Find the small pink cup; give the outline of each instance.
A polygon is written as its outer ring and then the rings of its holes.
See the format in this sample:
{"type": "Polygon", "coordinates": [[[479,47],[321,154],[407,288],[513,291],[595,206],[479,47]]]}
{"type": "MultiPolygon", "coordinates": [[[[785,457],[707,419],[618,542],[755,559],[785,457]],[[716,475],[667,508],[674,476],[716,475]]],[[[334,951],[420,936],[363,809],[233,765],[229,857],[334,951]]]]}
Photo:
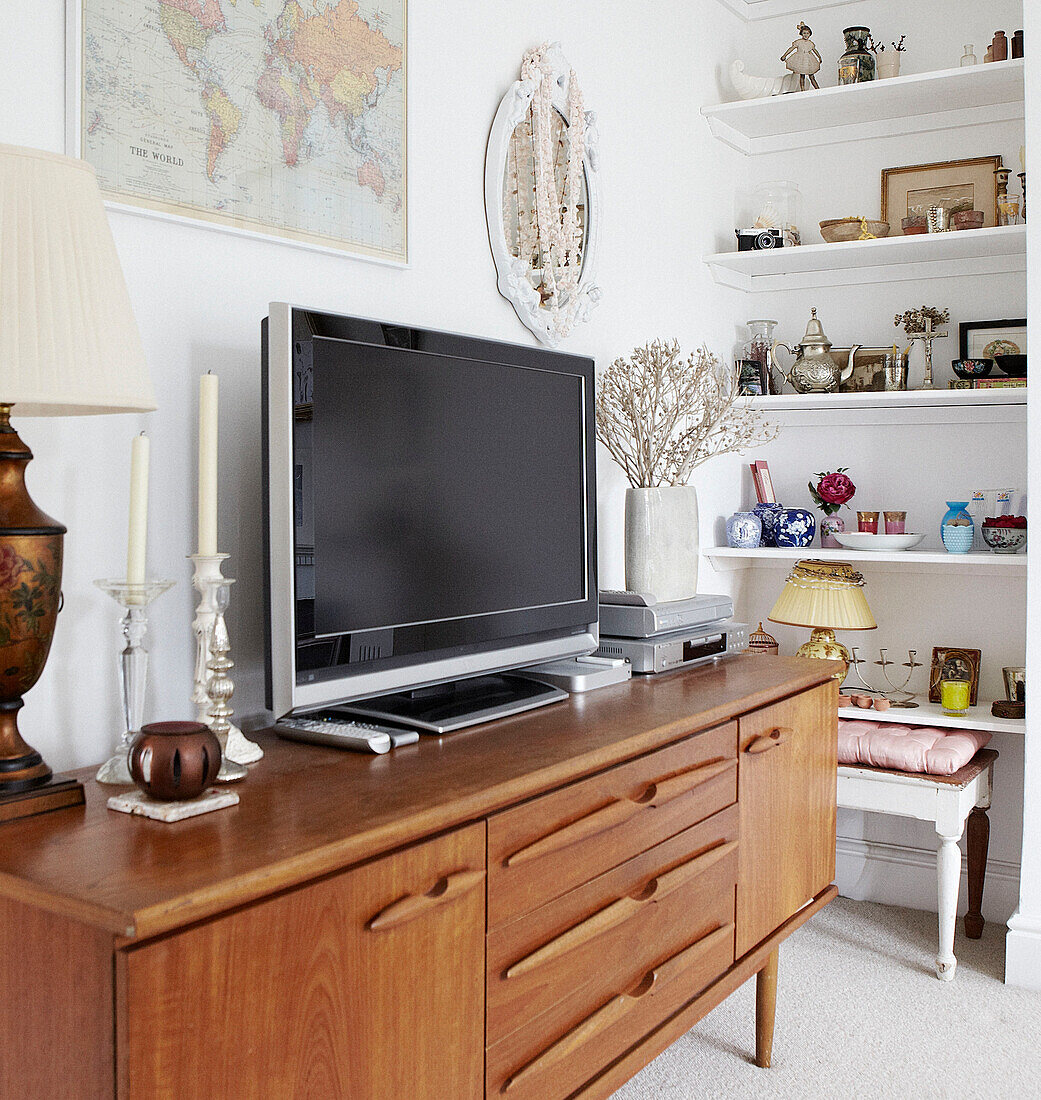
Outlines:
{"type": "Polygon", "coordinates": [[[885,511],[884,516],[885,534],[905,534],[906,511],[885,511]]]}
{"type": "Polygon", "coordinates": [[[858,511],[857,515],[858,519],[858,532],[878,534],[878,527],[879,511],[858,511]]]}

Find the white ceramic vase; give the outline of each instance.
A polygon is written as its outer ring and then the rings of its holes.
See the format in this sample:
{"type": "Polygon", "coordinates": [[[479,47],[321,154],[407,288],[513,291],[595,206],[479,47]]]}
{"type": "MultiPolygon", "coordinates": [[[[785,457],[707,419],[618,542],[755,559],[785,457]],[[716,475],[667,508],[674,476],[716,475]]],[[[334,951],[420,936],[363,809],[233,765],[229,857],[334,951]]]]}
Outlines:
{"type": "Polygon", "coordinates": [[[879,79],[896,77],[900,75],[900,52],[893,50],[879,54],[876,59],[877,75],[879,79]]]}
{"type": "Polygon", "coordinates": [[[683,485],[652,488],[629,488],[626,494],[625,521],[625,569],[627,590],[653,594],[658,601],[685,599],[697,594],[699,535],[697,495],[694,486],[683,485]]]}

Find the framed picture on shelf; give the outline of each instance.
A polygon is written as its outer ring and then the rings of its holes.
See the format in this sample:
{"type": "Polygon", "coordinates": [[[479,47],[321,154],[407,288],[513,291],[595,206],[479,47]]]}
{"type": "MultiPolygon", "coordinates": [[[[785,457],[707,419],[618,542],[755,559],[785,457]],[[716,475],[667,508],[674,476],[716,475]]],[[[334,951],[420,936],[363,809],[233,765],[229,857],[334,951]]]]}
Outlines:
{"type": "Polygon", "coordinates": [[[967,680],[970,685],[970,705],[977,705],[981,651],[976,649],[933,647],[929,681],[929,702],[940,703],[940,684],[942,680],[967,680]]]}
{"type": "Polygon", "coordinates": [[[882,169],[881,178],[881,219],[890,224],[890,236],[903,235],[901,222],[904,217],[927,216],[929,208],[935,205],[944,207],[949,214],[962,210],[978,210],[984,213],[983,227],[997,226],[997,183],[995,172],[1003,166],[1001,155],[996,155],[962,160],[882,169]]]}
{"type": "Polygon", "coordinates": [[[768,368],[766,364],[752,359],[737,359],[735,363],[738,391],[739,396],[761,396],[769,394],[769,387],[768,368]]]}
{"type": "Polygon", "coordinates": [[[998,320],[962,322],[959,326],[959,354],[962,359],[971,358],[991,358],[996,355],[1005,354],[1027,354],[1027,323],[1025,318],[998,320]]]}
{"type": "MultiPolygon", "coordinates": [[[[855,345],[849,352],[847,357],[851,372],[841,383],[840,392],[847,393],[876,392],[907,388],[907,379],[906,370],[894,372],[897,377],[891,377],[887,382],[887,357],[892,357],[894,347],[872,347],[855,345]]],[[[899,367],[907,368],[907,358],[901,354],[899,367]]],[[[835,348],[830,354],[835,355],[835,348]]]]}

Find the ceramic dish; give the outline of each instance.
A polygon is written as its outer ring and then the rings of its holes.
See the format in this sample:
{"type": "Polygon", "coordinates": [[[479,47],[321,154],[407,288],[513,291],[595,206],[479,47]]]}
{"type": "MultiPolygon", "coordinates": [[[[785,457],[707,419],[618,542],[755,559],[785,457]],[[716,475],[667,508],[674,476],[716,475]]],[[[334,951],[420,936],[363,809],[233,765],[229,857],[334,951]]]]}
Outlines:
{"type": "Polygon", "coordinates": [[[834,536],[843,548],[854,550],[875,551],[897,551],[906,550],[919,544],[924,538],[924,534],[907,533],[903,534],[876,534],[865,532],[835,532],[834,536]]]}

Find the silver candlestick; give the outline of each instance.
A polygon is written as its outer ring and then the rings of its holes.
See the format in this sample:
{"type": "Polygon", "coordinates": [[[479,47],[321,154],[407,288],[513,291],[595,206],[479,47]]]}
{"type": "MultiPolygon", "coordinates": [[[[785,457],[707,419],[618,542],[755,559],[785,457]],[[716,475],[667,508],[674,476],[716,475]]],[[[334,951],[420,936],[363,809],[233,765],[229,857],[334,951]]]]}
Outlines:
{"type": "Polygon", "coordinates": [[[225,783],[239,781],[248,775],[247,768],[227,756],[225,750],[228,743],[231,726],[230,717],[233,712],[228,703],[234,692],[234,685],[228,673],[234,666],[228,655],[230,651],[230,639],[227,629],[224,614],[229,604],[231,579],[223,579],[213,590],[214,619],[210,642],[211,657],[207,665],[210,675],[207,684],[207,690],[210,706],[208,713],[209,724],[221,745],[222,751],[222,762],[216,780],[225,783]]]}
{"type": "Polygon", "coordinates": [[[120,621],[125,647],[121,650],[119,667],[123,721],[123,729],[114,753],[101,767],[96,774],[96,782],[117,785],[133,785],[128,765],[129,745],[142,725],[144,708],[148,666],[148,654],[142,645],[147,629],[146,607],[176,582],[165,580],[151,580],[138,583],[105,579],[94,581],[95,585],[112,597],[126,611],[120,621]]]}
{"type": "MultiPolygon", "coordinates": [[[[227,554],[204,555],[197,554],[189,556],[194,565],[193,584],[200,597],[192,627],[196,642],[196,654],[193,689],[191,699],[196,708],[196,720],[207,724],[211,702],[207,689],[211,656],[211,642],[216,615],[214,592],[224,581],[221,571],[222,563],[229,558],[227,554]]],[[[251,764],[261,759],[264,754],[260,746],[246,738],[238,727],[231,723],[228,730],[226,758],[237,764],[251,764]]]]}
{"type": "Polygon", "coordinates": [[[907,688],[915,669],[922,667],[922,663],[915,661],[917,650],[908,650],[909,661],[904,663],[902,667],[908,668],[908,672],[902,685],[893,684],[887,669],[897,663],[887,658],[887,648],[880,649],[880,660],[873,662],[882,668],[883,674],[889,687],[889,691],[876,689],[865,681],[860,671],[860,666],[867,662],[857,654],[857,647],[853,647],[850,671],[858,686],[871,693],[889,699],[892,707],[907,709],[915,708],[920,705],[914,701],[915,693],[910,692],[907,688]],[[894,692],[904,698],[892,698],[894,692]]]}

